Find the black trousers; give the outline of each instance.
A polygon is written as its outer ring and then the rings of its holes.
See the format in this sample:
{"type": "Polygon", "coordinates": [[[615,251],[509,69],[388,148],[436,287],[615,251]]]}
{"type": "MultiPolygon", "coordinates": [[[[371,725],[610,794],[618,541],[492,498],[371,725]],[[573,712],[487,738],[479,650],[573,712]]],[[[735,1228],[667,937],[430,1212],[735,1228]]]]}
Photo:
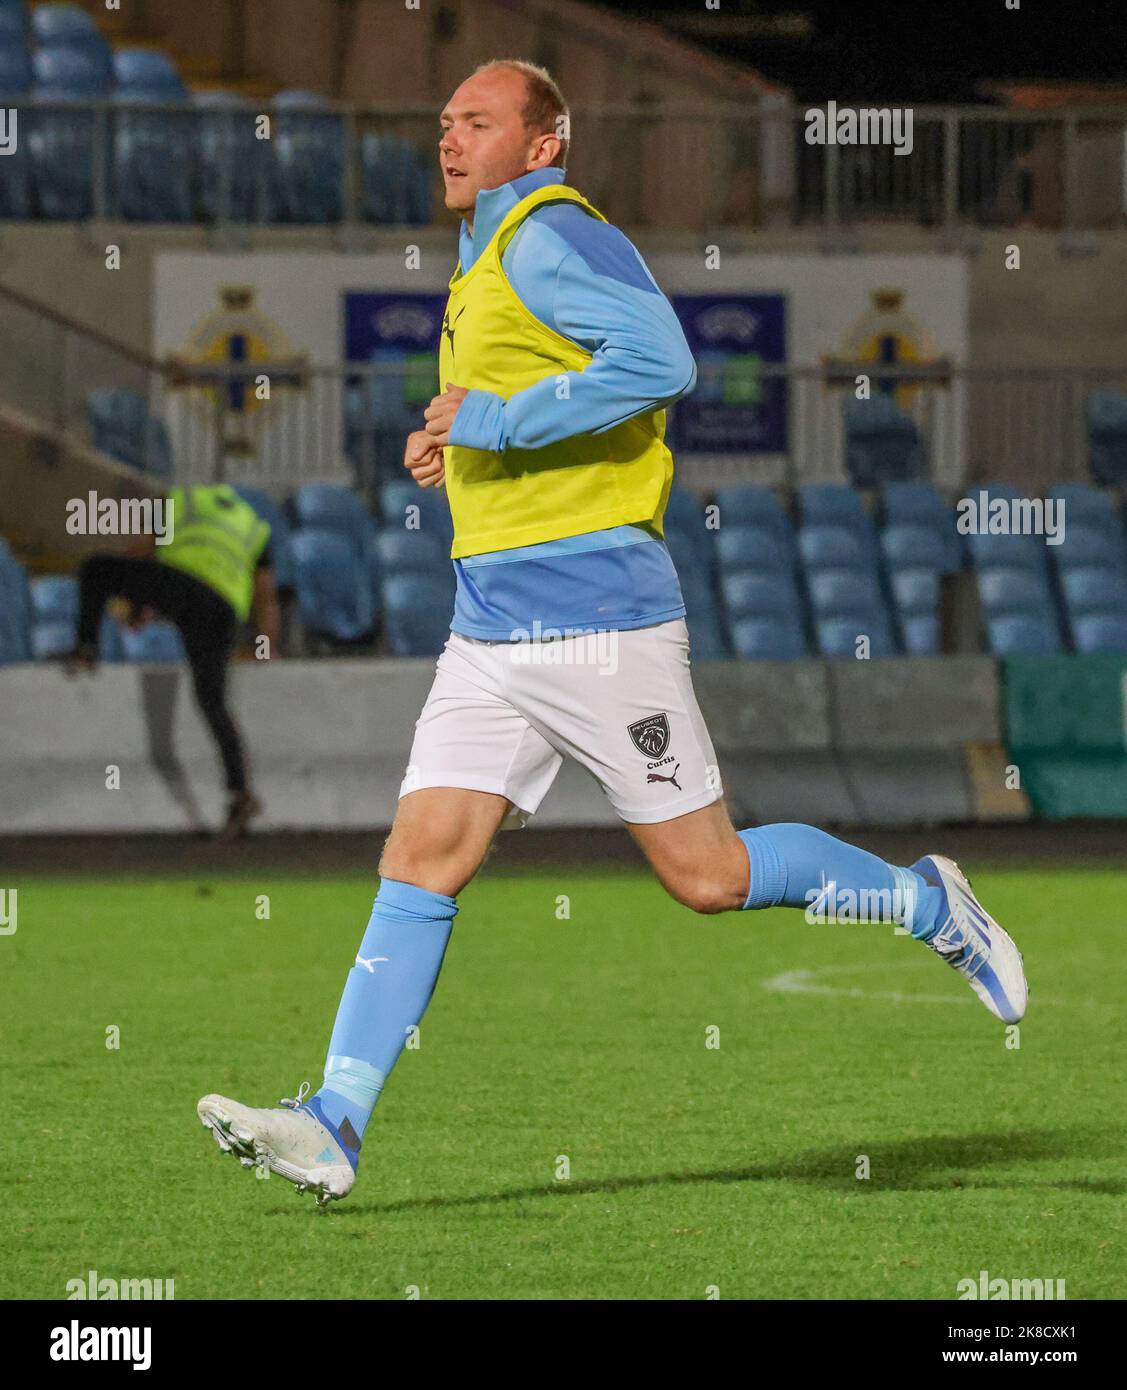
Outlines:
{"type": "Polygon", "coordinates": [[[96,649],[100,621],[109,597],[124,597],[137,606],[148,605],[178,628],[185,647],[198,706],[218,745],[229,792],[240,792],[246,789],[246,768],[240,737],[226,700],[226,668],[237,637],[238,625],[234,609],[218,593],[190,574],[148,558],[97,556],[87,558],[80,567],[80,610],[78,640],[81,645],[96,649]]]}

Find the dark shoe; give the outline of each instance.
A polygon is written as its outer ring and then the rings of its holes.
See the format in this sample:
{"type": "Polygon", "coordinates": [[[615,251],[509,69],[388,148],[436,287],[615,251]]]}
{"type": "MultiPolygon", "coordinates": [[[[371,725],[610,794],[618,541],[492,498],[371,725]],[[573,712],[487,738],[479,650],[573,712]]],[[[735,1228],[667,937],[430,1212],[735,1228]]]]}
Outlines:
{"type": "Polygon", "coordinates": [[[249,822],[262,811],[262,804],[252,792],[246,790],[231,795],[225,825],[218,834],[219,840],[228,841],[239,838],[246,834],[249,822]]]}

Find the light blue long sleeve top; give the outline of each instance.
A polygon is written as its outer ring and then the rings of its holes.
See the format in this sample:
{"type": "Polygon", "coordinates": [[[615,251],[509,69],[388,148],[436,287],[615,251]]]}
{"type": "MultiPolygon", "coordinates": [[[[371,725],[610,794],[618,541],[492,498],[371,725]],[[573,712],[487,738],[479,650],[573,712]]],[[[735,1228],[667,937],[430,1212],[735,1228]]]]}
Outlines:
{"type": "MultiPolygon", "coordinates": [[[[578,433],[601,433],[637,414],[667,405],[694,389],[697,369],[677,317],[633,245],[621,231],[567,202],[538,208],[523,221],[503,254],[502,264],[513,290],[536,318],[593,355],[583,372],[572,372],[568,400],[558,400],[556,375],[504,399],[491,391],[470,390],[455,416],[450,442],[475,449],[537,448],[578,433]]],[[[683,616],[685,609],[674,566],[664,543],[641,526],[625,525],[535,545],[453,560],[457,584],[452,630],[481,640],[508,641],[571,630],[632,629],[683,616]]],[[[537,170],[477,196],[472,234],[463,220],[459,240],[461,269],[467,273],[509,210],[536,188],[565,181],[562,168],[537,170]]]]}

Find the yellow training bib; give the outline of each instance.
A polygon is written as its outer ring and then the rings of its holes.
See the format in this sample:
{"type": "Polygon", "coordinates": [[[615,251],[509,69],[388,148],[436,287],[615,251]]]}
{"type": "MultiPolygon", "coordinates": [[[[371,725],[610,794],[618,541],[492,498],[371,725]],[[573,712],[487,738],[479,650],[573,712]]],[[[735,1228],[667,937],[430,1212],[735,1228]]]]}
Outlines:
{"type": "MultiPolygon", "coordinates": [[[[622,524],[648,523],[660,534],[674,465],[665,441],[665,410],[653,410],[635,416],[604,433],[576,435],[540,448],[490,452],[449,445],[444,450],[447,491],[454,524],[453,558],[541,543],[622,524]]],[[[440,383],[491,391],[506,399],[546,378],[558,378],[561,393],[567,386],[565,373],[583,370],[593,356],[534,317],[513,290],[501,265],[503,252],[520,224],[535,209],[550,202],[573,201],[591,215],[606,220],[580,193],[564,184],[538,189],[512,208],[469,271],[462,275],[460,264],[451,280],[440,346],[440,383]]],[[[561,397],[560,410],[566,414],[568,402],[561,397]]]]}

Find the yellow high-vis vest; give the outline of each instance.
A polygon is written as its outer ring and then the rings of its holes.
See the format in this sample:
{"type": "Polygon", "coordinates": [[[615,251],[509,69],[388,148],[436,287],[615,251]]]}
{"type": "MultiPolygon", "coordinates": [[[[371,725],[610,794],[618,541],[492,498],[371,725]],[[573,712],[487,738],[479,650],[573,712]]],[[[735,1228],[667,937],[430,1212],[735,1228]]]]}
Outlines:
{"type": "MultiPolygon", "coordinates": [[[[623,524],[648,523],[659,536],[673,473],[673,459],[665,443],[665,410],[657,409],[637,415],[603,433],[574,435],[544,447],[493,452],[448,445],[444,450],[446,485],[454,526],[453,558],[541,543],[623,524]]],[[[559,378],[559,391],[566,391],[565,373],[584,370],[593,355],[540,322],[523,304],[509,282],[502,265],[503,252],[522,221],[537,208],[553,202],[573,202],[598,219],[607,221],[577,190],[561,184],[537,189],[512,208],[469,271],[462,275],[460,263],[451,279],[440,349],[440,391],[447,384],[493,392],[506,399],[546,378],[559,378]]],[[[561,397],[559,409],[566,415],[567,401],[561,397]]]]}
{"type": "Polygon", "coordinates": [[[209,586],[230,604],[240,621],[245,621],[251,609],[256,565],[270,537],[271,528],[230,486],[224,484],[172,489],[167,496],[172,505],[173,538],[170,544],[155,547],[155,560],[188,573],[209,586]]]}

